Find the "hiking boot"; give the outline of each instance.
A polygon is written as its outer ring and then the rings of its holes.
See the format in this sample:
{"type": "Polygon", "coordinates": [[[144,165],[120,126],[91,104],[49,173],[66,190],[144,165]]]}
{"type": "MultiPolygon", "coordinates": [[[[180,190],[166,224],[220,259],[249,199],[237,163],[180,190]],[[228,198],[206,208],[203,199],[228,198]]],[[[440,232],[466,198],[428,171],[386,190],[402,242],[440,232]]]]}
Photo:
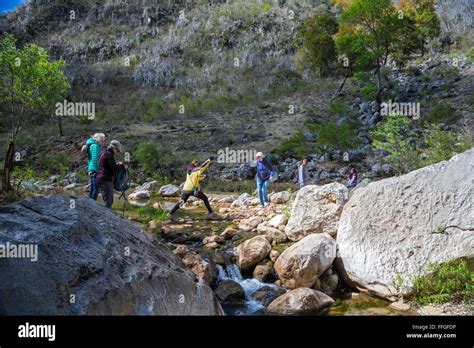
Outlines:
{"type": "Polygon", "coordinates": [[[217,213],[213,212],[211,213],[209,213],[208,216],[211,220],[220,220],[221,218],[217,213]]]}

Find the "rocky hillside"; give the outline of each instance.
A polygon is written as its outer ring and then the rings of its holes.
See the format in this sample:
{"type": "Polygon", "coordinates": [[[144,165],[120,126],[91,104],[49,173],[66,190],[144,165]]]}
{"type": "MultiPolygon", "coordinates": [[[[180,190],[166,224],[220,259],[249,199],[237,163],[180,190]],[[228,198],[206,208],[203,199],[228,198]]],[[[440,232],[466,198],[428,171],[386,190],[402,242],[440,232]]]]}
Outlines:
{"type": "MultiPolygon", "coordinates": [[[[19,141],[21,149],[34,164],[43,163],[42,156],[50,151],[72,157],[67,167],[79,169],[82,164],[78,151],[87,134],[100,130],[122,141],[132,154],[140,143],[151,141],[162,145],[162,151],[176,158],[209,157],[226,148],[261,150],[271,153],[300,129],[311,143],[316,136],[306,129],[307,122],[341,125],[355,119],[358,143],[348,154],[369,177],[393,176],[395,170],[384,163],[384,154],[373,150],[371,130],[381,119],[370,96],[364,94],[370,83],[349,78],[339,102],[343,107],[334,107],[330,101],[343,77],[322,79],[298,64],[297,35],[305,19],[317,12],[341,13],[341,9],[328,0],[295,1],[195,1],[191,2],[132,0],[126,2],[85,0],[77,1],[32,0],[27,5],[8,15],[2,26],[6,31],[14,33],[21,42],[33,42],[47,49],[53,58],[63,58],[66,63],[65,71],[72,85],[68,98],[75,101],[96,103],[96,119],[92,121],[71,119],[63,121],[66,138],[58,141],[55,120],[29,130],[25,138],[19,141]]],[[[474,83],[472,60],[463,49],[443,52],[435,45],[432,53],[409,64],[403,70],[388,66],[384,87],[385,95],[404,101],[418,101],[421,105],[421,117],[427,117],[441,104],[449,108],[446,129],[473,130],[472,113],[474,83]]],[[[440,1],[436,3],[444,35],[449,35],[453,42],[465,40],[473,30],[469,20],[473,5],[468,1],[440,1]]],[[[310,166],[312,182],[326,182],[346,177],[347,168],[342,162],[344,150],[336,149],[330,153],[312,147],[309,153],[314,160],[310,166]]],[[[296,161],[292,156],[284,156],[277,168],[283,181],[294,178],[296,161]]],[[[247,173],[235,168],[218,168],[216,176],[220,178],[247,178],[247,173]]]]}

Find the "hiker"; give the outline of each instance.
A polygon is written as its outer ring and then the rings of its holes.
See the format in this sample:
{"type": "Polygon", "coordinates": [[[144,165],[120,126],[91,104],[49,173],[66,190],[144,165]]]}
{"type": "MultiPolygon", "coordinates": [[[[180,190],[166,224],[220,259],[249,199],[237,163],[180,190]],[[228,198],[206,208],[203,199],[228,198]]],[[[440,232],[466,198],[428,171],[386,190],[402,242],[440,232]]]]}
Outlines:
{"type": "Polygon", "coordinates": [[[86,142],[83,147],[81,151],[87,154],[88,158],[88,163],[87,168],[89,179],[90,184],[89,193],[89,199],[97,200],[98,195],[99,191],[96,183],[96,179],[99,166],[99,159],[101,152],[102,145],[105,141],[105,134],[101,133],[94,133],[86,142]]]}
{"type": "Polygon", "coordinates": [[[307,165],[308,163],[308,157],[304,157],[301,162],[301,163],[298,167],[298,174],[297,178],[298,180],[299,188],[301,188],[307,185],[309,177],[309,173],[307,165]]]}
{"type": "Polygon", "coordinates": [[[356,169],[354,165],[351,165],[350,168],[349,179],[346,185],[347,188],[352,188],[356,186],[358,182],[358,174],[356,169]]]}
{"type": "Polygon", "coordinates": [[[256,175],[257,187],[260,203],[260,207],[262,208],[269,205],[268,192],[270,181],[271,180],[273,181],[275,174],[274,169],[270,161],[266,158],[262,152],[257,152],[256,157],[256,161],[255,163],[257,172],[256,175]]]}
{"type": "MultiPolygon", "coordinates": [[[[120,162],[115,162],[114,155],[119,152],[123,152],[123,148],[120,142],[116,140],[112,140],[105,151],[101,155],[99,161],[99,167],[96,182],[101,193],[104,201],[107,208],[111,208],[113,204],[114,198],[114,182],[113,184],[115,174],[118,166],[123,164],[120,162]]],[[[127,167],[125,164],[124,166],[126,169],[127,167]]]]}
{"type": "Polygon", "coordinates": [[[197,160],[193,160],[187,167],[187,176],[183,188],[180,201],[171,209],[170,214],[172,218],[173,215],[180,207],[186,203],[189,197],[193,196],[202,200],[207,208],[209,217],[212,219],[217,219],[220,217],[215,213],[213,212],[209,202],[208,198],[202,191],[202,187],[200,182],[206,177],[203,173],[208,167],[211,162],[210,158],[200,165],[197,160]]]}

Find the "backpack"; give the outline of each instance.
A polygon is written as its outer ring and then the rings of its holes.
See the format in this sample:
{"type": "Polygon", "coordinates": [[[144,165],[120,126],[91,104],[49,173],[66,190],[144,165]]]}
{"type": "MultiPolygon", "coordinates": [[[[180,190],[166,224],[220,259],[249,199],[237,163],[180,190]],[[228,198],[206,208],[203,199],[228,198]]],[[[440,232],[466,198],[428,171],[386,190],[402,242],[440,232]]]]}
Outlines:
{"type": "Polygon", "coordinates": [[[91,155],[89,150],[92,143],[87,144],[86,146],[85,142],[81,149],[81,153],[82,157],[86,157],[87,154],[87,159],[89,160],[91,159],[91,155]]]}
{"type": "Polygon", "coordinates": [[[122,192],[122,196],[126,190],[130,187],[130,181],[128,169],[126,169],[124,165],[119,165],[115,173],[114,178],[114,189],[120,192],[122,192]]]}

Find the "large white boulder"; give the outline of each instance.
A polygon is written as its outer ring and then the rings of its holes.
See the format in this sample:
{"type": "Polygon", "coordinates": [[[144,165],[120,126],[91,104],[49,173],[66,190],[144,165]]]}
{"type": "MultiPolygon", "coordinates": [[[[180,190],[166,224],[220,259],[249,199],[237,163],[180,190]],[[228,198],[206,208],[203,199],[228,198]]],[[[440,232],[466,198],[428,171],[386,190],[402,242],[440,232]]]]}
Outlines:
{"type": "Polygon", "coordinates": [[[307,236],[283,251],[276,261],[274,267],[283,285],[288,288],[308,287],[312,287],[316,281],[332,264],[336,256],[336,242],[329,234],[323,233],[321,234],[312,234],[307,236]]]}
{"type": "Polygon", "coordinates": [[[430,262],[438,263],[466,256],[474,256],[474,148],[445,161],[414,171],[408,174],[371,183],[367,186],[356,190],[348,203],[344,207],[337,234],[340,255],[349,276],[355,282],[384,296],[390,296],[410,289],[410,276],[422,274],[430,262]],[[395,287],[394,283],[400,276],[405,279],[406,289],[395,287]]]}
{"type": "Polygon", "coordinates": [[[313,233],[327,233],[334,237],[337,232],[338,222],[344,205],[348,198],[348,190],[344,185],[337,183],[332,183],[323,186],[309,185],[301,188],[298,192],[292,208],[291,216],[285,229],[285,232],[290,240],[297,241],[306,236],[313,233]]]}

